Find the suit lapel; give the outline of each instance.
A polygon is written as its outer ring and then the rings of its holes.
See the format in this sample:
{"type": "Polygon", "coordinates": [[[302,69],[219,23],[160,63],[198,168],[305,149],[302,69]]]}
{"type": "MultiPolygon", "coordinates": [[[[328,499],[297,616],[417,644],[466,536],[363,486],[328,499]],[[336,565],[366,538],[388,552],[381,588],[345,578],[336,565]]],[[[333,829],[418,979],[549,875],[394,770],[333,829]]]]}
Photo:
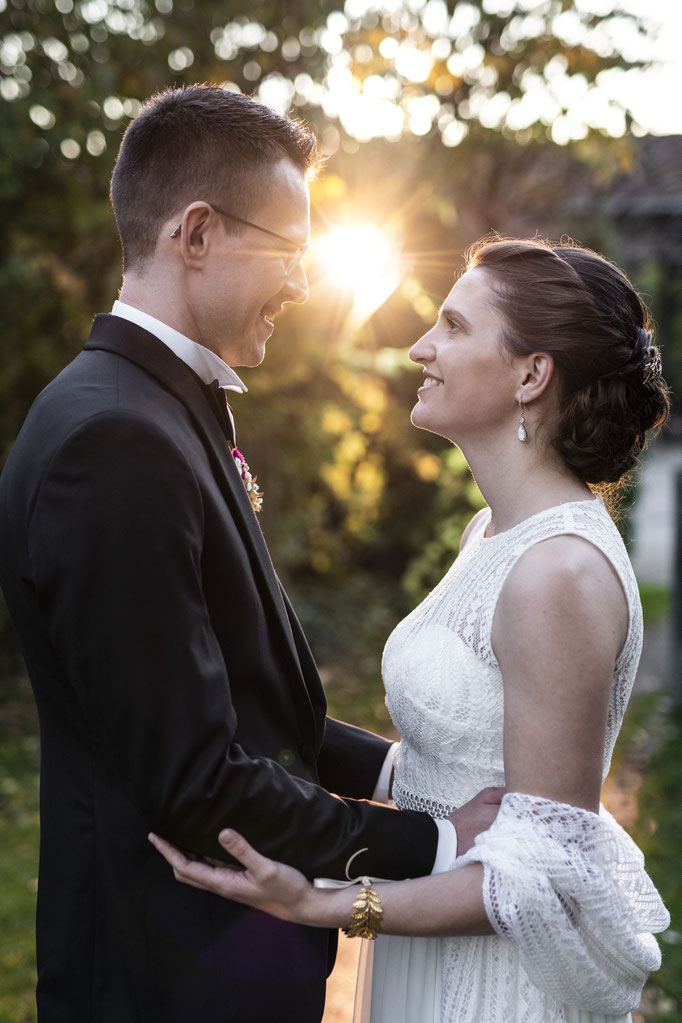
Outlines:
{"type": "Polygon", "coordinates": [[[187,409],[207,451],[215,478],[226,500],[250,558],[256,583],[265,603],[272,611],[270,619],[283,636],[285,649],[302,684],[294,687],[297,703],[306,714],[316,720],[303,676],[306,666],[301,663],[277,577],[259,525],[231,453],[226,438],[203,390],[190,369],[156,337],[137,325],[114,315],[96,316],[85,350],[104,350],[124,358],[142,368],[167,391],[177,397],[187,409]]]}

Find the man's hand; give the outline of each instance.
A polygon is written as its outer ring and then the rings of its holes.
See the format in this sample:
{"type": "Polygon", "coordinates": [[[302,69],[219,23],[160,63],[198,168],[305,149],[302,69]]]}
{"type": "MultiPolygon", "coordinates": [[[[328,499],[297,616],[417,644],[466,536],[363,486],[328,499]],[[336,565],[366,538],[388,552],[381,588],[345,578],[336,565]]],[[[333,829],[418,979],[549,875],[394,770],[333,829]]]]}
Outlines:
{"type": "Polygon", "coordinates": [[[471,848],[477,835],[489,828],[497,816],[502,798],[506,791],[505,787],[489,787],[482,790],[465,804],[449,814],[448,818],[455,827],[457,832],[457,856],[462,855],[471,848]]]}

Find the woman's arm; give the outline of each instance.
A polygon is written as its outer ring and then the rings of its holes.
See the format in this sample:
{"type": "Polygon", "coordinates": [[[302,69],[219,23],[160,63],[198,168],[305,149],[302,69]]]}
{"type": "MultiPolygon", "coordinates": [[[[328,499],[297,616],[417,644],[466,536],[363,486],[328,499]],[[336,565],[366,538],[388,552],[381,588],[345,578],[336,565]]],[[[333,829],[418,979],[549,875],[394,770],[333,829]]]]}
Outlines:
{"type": "MultiPolygon", "coordinates": [[[[242,836],[228,830],[220,833],[219,840],[226,851],[247,868],[241,871],[187,859],[180,851],[153,834],[149,838],[171,865],[177,880],[253,907],[282,919],[309,926],[340,928],[349,926],[353,905],[359,892],[356,885],[334,890],[315,888],[295,869],[262,856],[253,849],[242,836]]],[[[494,933],[485,912],[481,891],[483,869],[478,863],[454,871],[413,880],[376,884],[383,907],[382,932],[391,934],[421,936],[426,935],[477,935],[494,933]]]]}
{"type": "Polygon", "coordinates": [[[502,589],[493,622],[492,643],[504,679],[504,759],[507,790],[540,796],[598,812],[606,725],[615,662],[627,635],[628,609],[622,586],[613,568],[596,547],[578,536],[558,536],[534,545],[517,561],[502,589]]]}

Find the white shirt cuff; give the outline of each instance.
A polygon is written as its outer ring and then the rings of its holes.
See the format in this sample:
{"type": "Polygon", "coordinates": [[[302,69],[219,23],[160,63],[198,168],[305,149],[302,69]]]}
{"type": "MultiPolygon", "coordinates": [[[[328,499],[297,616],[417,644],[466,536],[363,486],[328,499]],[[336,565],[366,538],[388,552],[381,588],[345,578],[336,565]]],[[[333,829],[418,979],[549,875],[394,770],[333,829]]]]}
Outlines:
{"type": "Polygon", "coordinates": [[[395,756],[400,743],[394,742],[390,747],[387,753],[378,778],[372,797],[372,801],[387,803],[389,802],[389,787],[395,756]]]}
{"type": "Polygon", "coordinates": [[[455,827],[448,819],[436,819],[435,822],[439,832],[436,856],[431,873],[435,874],[447,871],[451,868],[457,856],[457,835],[455,827]]]}

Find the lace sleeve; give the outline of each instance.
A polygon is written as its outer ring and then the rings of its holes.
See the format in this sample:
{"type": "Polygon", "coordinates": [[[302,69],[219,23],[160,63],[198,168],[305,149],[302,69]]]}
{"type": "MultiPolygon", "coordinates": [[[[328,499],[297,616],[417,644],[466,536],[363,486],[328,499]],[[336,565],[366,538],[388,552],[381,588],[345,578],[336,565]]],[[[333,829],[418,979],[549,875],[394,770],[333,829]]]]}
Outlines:
{"type": "Polygon", "coordinates": [[[515,942],[526,973],[534,984],[557,1001],[589,1011],[616,1015],[636,1009],[647,974],[660,966],[660,952],[651,932],[660,932],[669,926],[670,917],[644,868],[643,855],[628,835],[603,808],[599,815],[573,806],[519,793],[505,795],[498,816],[490,830],[478,836],[474,847],[456,861],[456,867],[479,861],[485,866],[483,892],[487,915],[498,934],[515,942]]]}

